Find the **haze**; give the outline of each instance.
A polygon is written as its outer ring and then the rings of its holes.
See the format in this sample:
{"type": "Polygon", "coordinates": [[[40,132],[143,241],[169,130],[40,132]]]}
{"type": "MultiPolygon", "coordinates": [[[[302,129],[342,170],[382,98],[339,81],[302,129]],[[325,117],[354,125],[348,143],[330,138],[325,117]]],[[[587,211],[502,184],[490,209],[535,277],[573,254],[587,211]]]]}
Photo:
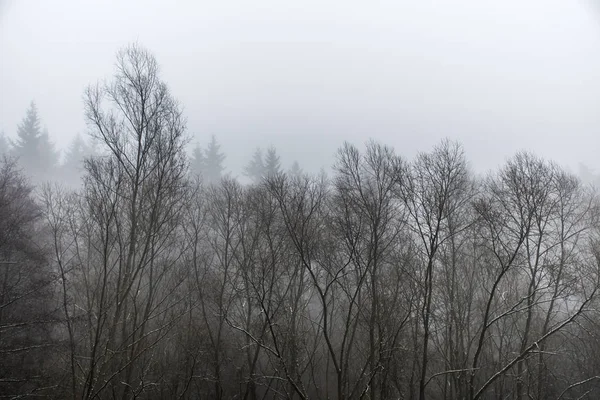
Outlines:
{"type": "Polygon", "coordinates": [[[111,76],[117,49],[136,41],[153,52],[161,65],[162,75],[177,99],[184,105],[193,142],[205,144],[214,133],[227,156],[226,168],[238,176],[255,148],[275,145],[286,168],[296,159],[308,172],[331,165],[333,153],[346,140],[360,145],[370,138],[394,146],[399,153],[409,157],[447,137],[461,141],[474,168],[481,171],[496,167],[517,150],[527,149],[574,169],[581,162],[598,169],[597,150],[600,145],[598,101],[600,90],[600,19],[594,4],[581,1],[536,0],[484,1],[337,1],[333,2],[229,1],[173,2],[139,1],[0,1],[0,129],[13,139],[30,102],[36,100],[41,119],[62,150],[77,133],[86,133],[81,95],[87,85],[111,76]]]}

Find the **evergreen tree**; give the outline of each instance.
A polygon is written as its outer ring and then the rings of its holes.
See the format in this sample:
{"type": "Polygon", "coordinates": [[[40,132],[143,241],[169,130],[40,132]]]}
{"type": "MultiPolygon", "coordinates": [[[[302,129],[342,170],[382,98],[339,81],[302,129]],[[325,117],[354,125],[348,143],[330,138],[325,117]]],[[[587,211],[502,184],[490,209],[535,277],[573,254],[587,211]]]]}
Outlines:
{"type": "Polygon", "coordinates": [[[224,169],[223,163],[226,157],[220,150],[220,146],[217,141],[215,136],[212,134],[211,140],[208,145],[205,151],[204,163],[203,168],[203,176],[206,181],[210,183],[214,183],[219,182],[222,176],[224,169]]]}
{"type": "Polygon", "coordinates": [[[190,163],[190,169],[193,174],[203,176],[204,165],[205,161],[203,152],[198,142],[192,152],[190,163]]]}
{"type": "Polygon", "coordinates": [[[82,175],[84,164],[84,160],[94,154],[94,148],[85,141],[82,136],[78,134],[75,137],[67,150],[62,167],[63,176],[68,182],[73,183],[78,182],[82,175]]]}
{"type": "Polygon", "coordinates": [[[0,133],[0,157],[1,159],[3,155],[7,155],[9,152],[9,143],[3,131],[1,132],[0,133]]]}
{"type": "Polygon", "coordinates": [[[271,146],[267,151],[264,162],[264,174],[267,176],[274,176],[281,173],[281,169],[280,158],[277,154],[275,147],[271,146]]]}
{"type": "Polygon", "coordinates": [[[51,141],[50,136],[47,129],[45,127],[40,137],[38,155],[39,153],[39,165],[42,172],[45,173],[55,170],[59,163],[60,154],[56,149],[55,143],[51,141]]]}
{"type": "Polygon", "coordinates": [[[245,168],[245,175],[252,179],[254,183],[258,182],[262,179],[265,174],[265,165],[263,161],[262,150],[259,148],[257,148],[254,153],[252,158],[248,165],[245,168]]]}
{"type": "Polygon", "coordinates": [[[41,131],[41,124],[36,105],[32,102],[24,119],[18,127],[17,134],[17,140],[12,143],[13,152],[26,172],[37,180],[43,180],[51,177],[58,162],[58,153],[50,139],[47,130],[41,131]]]}
{"type": "Polygon", "coordinates": [[[22,166],[28,169],[38,165],[39,155],[39,150],[41,142],[41,138],[42,134],[40,125],[41,125],[38,114],[37,107],[32,101],[25,117],[22,121],[17,130],[17,140],[12,143],[14,155],[18,157],[22,166]]]}
{"type": "Polygon", "coordinates": [[[302,175],[303,173],[303,172],[298,162],[296,161],[294,161],[289,171],[289,175],[292,177],[297,177],[302,175]]]}

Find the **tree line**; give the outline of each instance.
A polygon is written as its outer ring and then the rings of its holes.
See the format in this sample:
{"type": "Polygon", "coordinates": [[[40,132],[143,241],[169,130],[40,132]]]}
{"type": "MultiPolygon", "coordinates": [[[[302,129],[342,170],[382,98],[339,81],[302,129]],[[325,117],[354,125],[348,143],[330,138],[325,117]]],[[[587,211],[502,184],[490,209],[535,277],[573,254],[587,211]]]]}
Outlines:
{"type": "MultiPolygon", "coordinates": [[[[104,145],[93,137],[86,140],[80,135],[76,135],[66,150],[61,161],[61,155],[51,138],[47,129],[42,127],[42,123],[35,102],[31,102],[24,118],[17,128],[16,135],[16,140],[10,140],[4,133],[0,132],[0,156],[6,156],[17,160],[24,173],[33,183],[38,184],[49,181],[61,182],[71,185],[80,183],[84,173],[84,160],[103,151],[104,145]]],[[[197,142],[189,157],[189,174],[201,177],[206,184],[218,183],[224,176],[231,176],[227,171],[224,163],[226,158],[215,135],[211,135],[209,143],[204,148],[197,142]]],[[[274,176],[284,171],[281,164],[280,158],[274,146],[270,146],[263,154],[262,148],[257,148],[243,171],[243,175],[252,182],[257,183],[267,176],[274,176]]],[[[294,161],[288,171],[291,175],[300,175],[302,171],[297,161],[294,161]]]]}
{"type": "Polygon", "coordinates": [[[345,142],[338,151],[332,176],[281,171],[275,151],[257,152],[250,166],[257,173],[252,184],[244,185],[219,171],[201,178],[188,173],[194,161],[218,166],[224,160],[214,138],[190,160],[186,155],[186,127],[181,108],[159,76],[157,61],[146,49],[131,45],[118,53],[116,74],[111,82],[90,86],[85,93],[85,116],[98,151],[84,160],[81,188],[74,190],[47,184],[35,191],[13,160],[5,159],[0,168],[0,397],[98,398],[335,399],[555,399],[598,398],[600,358],[598,295],[600,284],[599,200],[597,194],[559,166],[527,152],[517,153],[496,171],[480,178],[471,173],[461,145],[447,140],[409,161],[387,146],[371,141],[362,149],[345,142]]]}

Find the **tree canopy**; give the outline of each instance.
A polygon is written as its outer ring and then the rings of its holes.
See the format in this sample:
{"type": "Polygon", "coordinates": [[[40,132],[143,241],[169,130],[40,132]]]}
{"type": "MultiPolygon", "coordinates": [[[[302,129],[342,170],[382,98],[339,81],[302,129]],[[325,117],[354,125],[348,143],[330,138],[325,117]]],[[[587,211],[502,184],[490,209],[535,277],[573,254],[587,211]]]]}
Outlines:
{"type": "MultiPolygon", "coordinates": [[[[114,77],[84,91],[85,120],[99,153],[84,162],[80,185],[69,190],[59,185],[32,185],[21,170],[53,166],[52,158],[40,152],[49,142],[33,103],[20,125],[15,147],[24,165],[9,157],[0,162],[0,397],[80,399],[371,399],[567,399],[600,397],[600,314],[600,195],[564,168],[529,152],[519,152],[484,177],[472,173],[462,144],[447,139],[409,159],[390,146],[371,140],[363,147],[346,142],[338,149],[331,175],[303,173],[297,162],[284,174],[276,148],[256,149],[244,172],[253,181],[247,185],[223,173],[224,156],[215,137],[187,157],[186,116],[162,78],[156,58],[142,46],[131,45],[118,52],[114,77]],[[189,163],[208,185],[189,174],[189,163]]],[[[76,170],[90,150],[85,140],[77,136],[66,153],[63,169],[76,170]]]]}

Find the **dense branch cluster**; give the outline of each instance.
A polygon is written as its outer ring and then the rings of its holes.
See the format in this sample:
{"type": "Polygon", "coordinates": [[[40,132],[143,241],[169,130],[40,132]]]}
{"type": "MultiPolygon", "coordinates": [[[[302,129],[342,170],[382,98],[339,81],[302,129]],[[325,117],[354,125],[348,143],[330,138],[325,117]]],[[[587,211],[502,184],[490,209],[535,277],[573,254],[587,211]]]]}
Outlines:
{"type": "Polygon", "coordinates": [[[600,281],[599,203],[595,193],[556,165],[523,152],[483,179],[470,173],[461,146],[448,140],[408,161],[383,144],[369,142],[364,150],[345,143],[338,152],[332,176],[283,173],[276,168],[248,186],[229,178],[202,180],[191,178],[185,155],[185,122],[180,107],[159,78],[157,62],[146,50],[134,45],[119,53],[114,81],[87,89],[85,99],[87,122],[102,151],[86,160],[82,187],[74,192],[45,185],[38,200],[13,164],[6,161],[0,171],[0,397],[106,398],[329,399],[564,399],[600,396],[600,358],[598,296],[600,281]]]}

